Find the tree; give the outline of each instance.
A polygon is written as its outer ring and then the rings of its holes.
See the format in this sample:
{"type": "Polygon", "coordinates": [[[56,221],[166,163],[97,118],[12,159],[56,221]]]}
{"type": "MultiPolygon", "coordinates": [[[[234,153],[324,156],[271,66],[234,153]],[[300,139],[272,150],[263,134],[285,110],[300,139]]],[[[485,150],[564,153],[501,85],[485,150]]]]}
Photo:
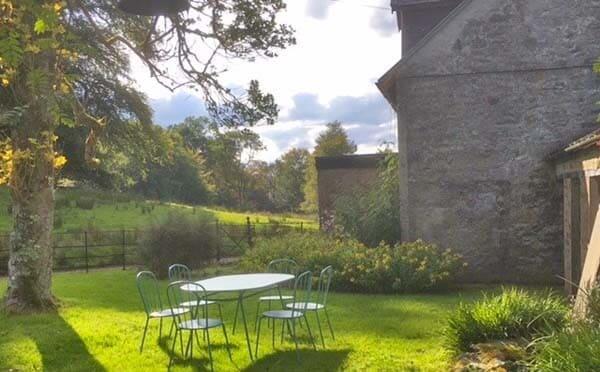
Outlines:
{"type": "Polygon", "coordinates": [[[205,154],[207,166],[210,169],[220,202],[224,204],[242,208],[246,207],[247,198],[247,194],[250,184],[250,178],[248,172],[249,165],[252,164],[254,153],[263,149],[263,145],[258,134],[248,129],[242,129],[240,130],[231,130],[215,133],[213,138],[208,142],[207,150],[205,154]]]}
{"type": "Polygon", "coordinates": [[[294,212],[298,210],[304,198],[304,190],[305,179],[308,161],[310,154],[307,150],[293,148],[284,154],[276,162],[274,166],[273,195],[273,201],[277,210],[286,210],[294,212]]]}
{"type": "Polygon", "coordinates": [[[204,117],[188,117],[181,123],[169,127],[169,130],[176,132],[182,137],[184,145],[191,150],[200,153],[206,152],[209,140],[209,138],[214,131],[218,129],[215,123],[204,117]]]}
{"type": "Polygon", "coordinates": [[[282,0],[254,0],[218,1],[190,0],[190,12],[154,17],[130,16],[117,9],[114,1],[75,0],[0,0],[0,131],[5,139],[3,143],[1,178],[10,186],[13,203],[13,231],[11,235],[8,290],[6,300],[7,309],[12,312],[25,312],[54,308],[54,299],[51,292],[52,254],[51,235],[54,207],[55,130],[58,125],[84,125],[88,129],[84,158],[88,166],[99,166],[95,153],[100,133],[110,122],[110,116],[96,116],[92,102],[102,102],[102,90],[108,90],[120,96],[141,122],[148,111],[144,99],[130,87],[129,55],[133,55],[145,64],[152,77],[167,88],[191,87],[203,93],[208,109],[219,124],[228,126],[253,125],[261,120],[273,124],[278,110],[272,96],[262,92],[256,81],[251,81],[247,92],[240,98],[220,83],[218,64],[225,58],[252,60],[258,56],[273,57],[281,49],[293,43],[292,29],[277,22],[277,15],[286,8],[282,0]],[[173,73],[172,63],[178,67],[173,73]]]}
{"type": "Polygon", "coordinates": [[[317,173],[315,157],[326,156],[338,156],[355,153],[357,148],[354,142],[350,140],[346,132],[339,121],[334,121],[326,125],[326,130],[319,134],[316,140],[316,145],[311,157],[309,159],[306,172],[306,180],[304,188],[304,201],[302,205],[302,209],[307,212],[316,212],[318,208],[317,173]]]}

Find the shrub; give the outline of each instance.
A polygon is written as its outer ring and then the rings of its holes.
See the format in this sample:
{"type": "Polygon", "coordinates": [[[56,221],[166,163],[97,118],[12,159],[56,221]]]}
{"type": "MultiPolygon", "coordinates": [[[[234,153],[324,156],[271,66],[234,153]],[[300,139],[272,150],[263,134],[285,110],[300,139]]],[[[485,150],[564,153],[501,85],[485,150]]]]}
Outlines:
{"type": "Polygon", "coordinates": [[[192,269],[196,269],[202,266],[215,256],[217,244],[217,238],[212,220],[203,216],[192,216],[179,213],[169,213],[165,219],[152,225],[142,235],[140,241],[140,256],[142,262],[160,278],[167,277],[169,265],[176,263],[184,264],[192,269]]]}
{"type": "Polygon", "coordinates": [[[355,241],[351,240],[342,241],[331,236],[320,232],[310,233],[304,233],[292,232],[284,235],[279,235],[269,238],[259,238],[252,249],[247,250],[242,259],[242,268],[248,271],[264,271],[271,260],[282,258],[290,258],[294,259],[302,270],[309,270],[316,272],[329,265],[339,268],[343,265],[344,260],[340,257],[363,248],[361,244],[355,241]]]}
{"type": "Polygon", "coordinates": [[[95,199],[87,197],[80,197],[82,198],[78,198],[75,202],[77,208],[86,210],[90,210],[94,208],[95,204],[95,199]]]}
{"type": "Polygon", "coordinates": [[[462,304],[450,317],[444,333],[447,348],[454,353],[469,351],[472,345],[489,341],[517,339],[521,338],[530,341],[537,337],[547,335],[561,329],[566,325],[568,317],[568,306],[561,298],[549,292],[538,294],[525,291],[520,289],[504,289],[500,295],[492,296],[487,296],[482,300],[470,305],[462,304]]]}
{"type": "Polygon", "coordinates": [[[398,244],[392,246],[382,243],[377,248],[368,248],[355,253],[345,261],[341,274],[345,281],[346,289],[363,292],[379,292],[394,293],[417,292],[441,288],[449,284],[464,265],[461,257],[448,249],[442,251],[437,246],[420,241],[410,243],[398,244]]]}
{"type": "Polygon", "coordinates": [[[369,248],[355,240],[338,238],[320,232],[306,233],[293,232],[282,236],[258,239],[253,249],[247,251],[242,260],[242,268],[251,271],[260,271],[265,269],[269,261],[279,258],[293,258],[303,270],[310,270],[316,274],[325,266],[332,265],[336,271],[332,285],[339,290],[374,293],[391,293],[414,292],[440,288],[450,283],[463,264],[460,257],[448,250],[443,251],[434,246],[420,241],[392,246],[383,243],[375,248],[369,248]]]}

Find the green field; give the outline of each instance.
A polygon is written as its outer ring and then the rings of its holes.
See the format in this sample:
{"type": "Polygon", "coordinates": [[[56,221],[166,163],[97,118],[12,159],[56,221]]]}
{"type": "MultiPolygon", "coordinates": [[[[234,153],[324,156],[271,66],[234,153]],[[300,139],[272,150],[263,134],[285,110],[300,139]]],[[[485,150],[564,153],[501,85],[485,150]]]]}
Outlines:
{"type": "MultiPolygon", "coordinates": [[[[187,214],[202,214],[210,216],[224,223],[233,223],[237,224],[246,223],[246,218],[250,217],[251,223],[266,223],[270,221],[276,221],[282,223],[302,223],[305,228],[317,228],[318,224],[314,219],[290,215],[291,216],[251,212],[235,212],[214,208],[187,205],[144,200],[138,197],[125,194],[88,190],[66,189],[59,189],[56,196],[55,231],[66,232],[84,230],[108,230],[140,228],[159,220],[171,212],[176,211],[187,214]],[[77,206],[78,200],[92,199],[94,203],[93,209],[84,209],[77,206]]],[[[3,187],[0,191],[0,231],[10,231],[12,221],[10,214],[10,197],[7,189],[3,187]]]]}
{"type": "MultiPolygon", "coordinates": [[[[231,335],[234,307],[232,303],[225,304],[224,317],[232,345],[233,361],[228,359],[221,331],[217,330],[210,334],[214,345],[215,371],[439,371],[448,370],[449,358],[444,350],[441,332],[447,315],[461,300],[471,301],[480,297],[480,290],[469,290],[442,294],[404,295],[360,295],[332,293],[328,302],[337,341],[326,335],[326,346],[313,351],[306,342],[306,331],[302,329],[301,363],[297,364],[292,341],[287,340],[281,345],[277,339],[275,349],[271,347],[270,331],[265,326],[257,362],[250,363],[242,332],[231,335]]],[[[168,337],[157,341],[158,329],[157,323],[151,328],[144,352],[140,354],[138,349],[145,318],[135,284],[135,272],[112,269],[86,273],[61,273],[54,275],[54,291],[63,304],[56,314],[33,315],[12,317],[0,314],[0,370],[31,371],[165,371],[169,362],[168,337]]],[[[203,343],[194,353],[195,358],[191,364],[177,363],[174,370],[206,370],[208,363],[205,347],[203,343]]],[[[254,317],[255,299],[249,298],[247,307],[250,317],[254,317]]],[[[0,287],[3,291],[7,283],[0,278],[0,287]]]]}

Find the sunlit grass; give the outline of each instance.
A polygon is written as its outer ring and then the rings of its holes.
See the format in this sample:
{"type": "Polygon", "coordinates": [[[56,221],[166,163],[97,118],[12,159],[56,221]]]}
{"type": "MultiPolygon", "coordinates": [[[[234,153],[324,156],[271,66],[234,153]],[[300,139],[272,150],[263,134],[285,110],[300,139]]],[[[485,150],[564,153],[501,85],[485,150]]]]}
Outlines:
{"type": "MultiPolygon", "coordinates": [[[[297,365],[293,345],[288,339],[282,346],[277,339],[275,351],[271,346],[270,330],[265,329],[261,341],[259,359],[252,364],[249,359],[243,334],[240,330],[231,335],[234,307],[233,303],[226,304],[224,317],[231,337],[233,352],[233,362],[229,360],[223,345],[224,340],[220,331],[216,330],[210,334],[214,345],[215,369],[221,371],[243,370],[248,371],[438,371],[445,370],[449,362],[442,345],[441,330],[448,314],[461,300],[471,301],[479,297],[479,290],[442,294],[395,296],[372,295],[330,294],[330,312],[336,333],[336,342],[326,333],[326,348],[319,347],[315,353],[307,344],[302,344],[301,363],[297,365]]],[[[151,328],[144,353],[138,352],[144,318],[135,284],[135,272],[112,269],[83,273],[59,273],[54,276],[54,292],[63,304],[57,314],[10,317],[0,314],[0,370],[95,371],[165,371],[168,363],[167,338],[157,342],[158,322],[151,328]]],[[[195,360],[190,364],[177,364],[173,370],[203,370],[208,367],[206,350],[202,347],[195,352],[195,360]]],[[[252,324],[254,317],[255,299],[247,299],[247,311],[252,324]]],[[[0,287],[5,289],[6,281],[0,278],[0,287]]]]}
{"type": "MultiPolygon", "coordinates": [[[[302,222],[304,228],[318,228],[318,224],[312,216],[305,217],[290,215],[249,212],[239,212],[201,206],[192,206],[175,203],[160,203],[156,201],[144,200],[135,196],[129,197],[114,193],[101,191],[59,189],[57,193],[57,198],[65,197],[71,200],[69,206],[57,204],[55,215],[55,230],[63,232],[95,229],[100,230],[111,230],[140,228],[163,218],[169,213],[176,212],[187,214],[207,215],[224,223],[245,224],[249,216],[252,223],[266,223],[270,221],[298,224],[302,222]],[[96,201],[94,208],[87,210],[76,207],[74,200],[80,197],[91,198],[96,201]]],[[[9,231],[12,225],[12,219],[9,212],[10,199],[8,191],[5,187],[0,187],[0,231],[9,231]]]]}

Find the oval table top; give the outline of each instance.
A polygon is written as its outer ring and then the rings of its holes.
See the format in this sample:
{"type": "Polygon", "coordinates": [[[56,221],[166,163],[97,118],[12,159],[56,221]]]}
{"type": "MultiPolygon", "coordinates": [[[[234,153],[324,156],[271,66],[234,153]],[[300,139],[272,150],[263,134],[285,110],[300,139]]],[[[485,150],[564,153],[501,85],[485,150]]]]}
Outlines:
{"type": "MultiPolygon", "coordinates": [[[[266,273],[254,273],[250,274],[243,274],[219,276],[194,282],[204,287],[207,292],[234,292],[263,289],[275,286],[284,282],[292,280],[296,277],[290,274],[266,273]]],[[[194,290],[192,285],[182,286],[182,290],[194,290]]]]}

